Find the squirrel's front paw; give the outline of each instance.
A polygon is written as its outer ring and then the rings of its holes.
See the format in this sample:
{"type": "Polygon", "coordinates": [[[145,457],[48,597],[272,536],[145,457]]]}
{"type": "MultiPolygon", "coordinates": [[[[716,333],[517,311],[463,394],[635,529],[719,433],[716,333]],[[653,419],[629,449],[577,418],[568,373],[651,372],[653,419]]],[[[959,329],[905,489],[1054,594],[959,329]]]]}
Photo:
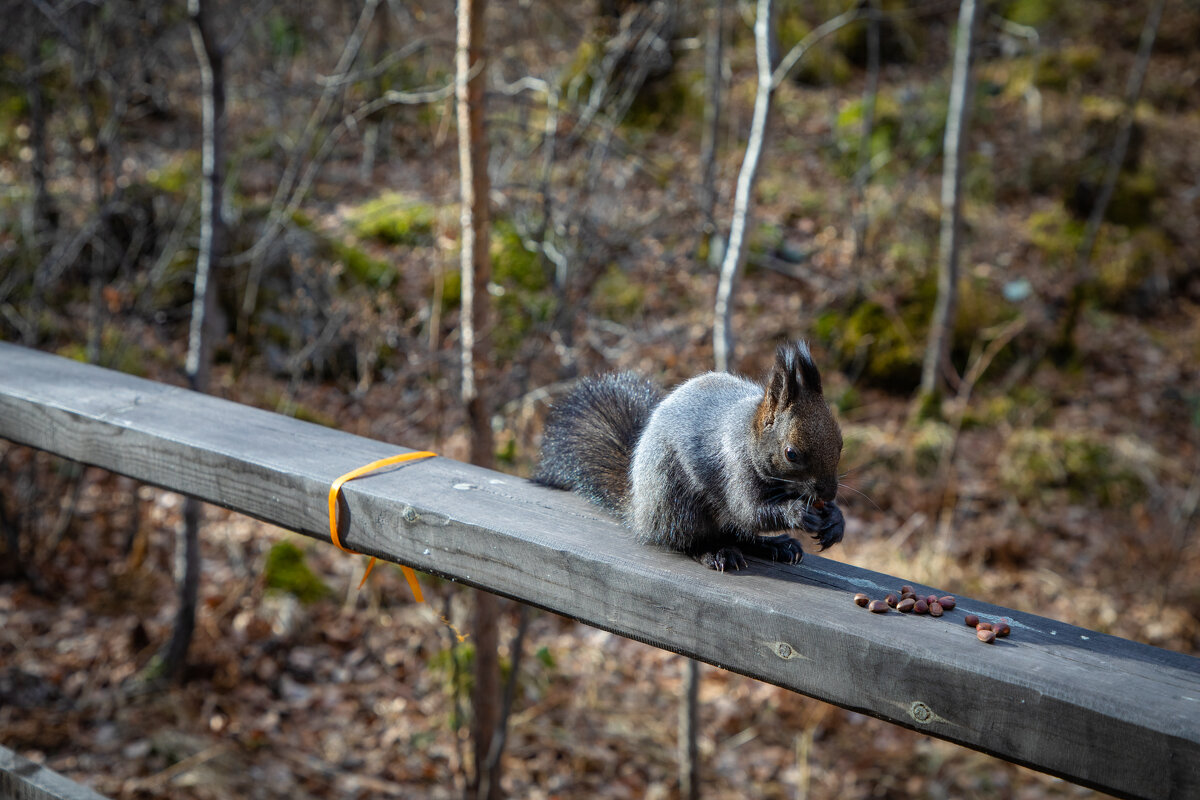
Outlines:
{"type": "Polygon", "coordinates": [[[787,534],[780,534],[775,536],[759,536],[750,547],[758,554],[775,561],[790,564],[800,564],[804,554],[800,544],[787,534]]]}
{"type": "Polygon", "coordinates": [[[843,514],[835,502],[823,502],[819,508],[814,504],[810,504],[803,517],[803,528],[810,533],[820,545],[823,550],[841,541],[843,537],[845,524],[843,514]]]}
{"type": "Polygon", "coordinates": [[[740,549],[733,546],[727,546],[716,550],[695,555],[696,560],[708,567],[721,572],[738,570],[746,567],[747,563],[740,549]]]}

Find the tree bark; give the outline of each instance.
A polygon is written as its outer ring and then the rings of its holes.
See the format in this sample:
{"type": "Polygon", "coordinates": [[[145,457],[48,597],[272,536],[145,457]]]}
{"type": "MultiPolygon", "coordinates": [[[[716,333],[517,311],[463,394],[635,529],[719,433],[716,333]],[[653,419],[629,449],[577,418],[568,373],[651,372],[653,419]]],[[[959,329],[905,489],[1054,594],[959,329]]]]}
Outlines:
{"type": "MultiPolygon", "coordinates": [[[[493,467],[494,451],[490,417],[489,379],[490,375],[490,315],[488,285],[491,276],[488,153],[484,115],[484,84],[486,63],[483,49],[486,2],[482,0],[458,0],[456,86],[461,198],[461,288],[462,395],[470,428],[470,461],[480,466],[493,467]]],[[[493,595],[479,590],[476,594],[474,628],[475,650],[475,678],[472,697],[472,732],[474,773],[468,787],[467,797],[492,798],[499,797],[499,752],[492,765],[488,765],[500,713],[500,676],[498,656],[498,599],[493,595]]]]}
{"type": "MultiPolygon", "coordinates": [[[[204,0],[189,0],[188,8],[192,41],[199,65],[202,87],[202,150],[201,227],[186,364],[188,384],[194,391],[207,392],[211,359],[215,270],[225,251],[225,230],[221,206],[224,155],[225,103],[224,55],[212,27],[211,8],[204,0]]],[[[200,571],[199,532],[201,509],[199,500],[189,496],[185,502],[177,543],[178,608],[172,636],[164,655],[164,673],[177,679],[182,677],[194,629],[200,571]]]]}
{"type": "Polygon", "coordinates": [[[975,29],[978,17],[976,0],[962,0],[956,37],[954,62],[943,150],[943,173],[941,195],[942,210],[939,243],[938,274],[938,293],[933,313],[923,367],[920,391],[923,398],[935,397],[939,392],[950,370],[949,355],[957,297],[961,228],[961,184],[966,155],[970,105],[972,52],[975,29]]]}

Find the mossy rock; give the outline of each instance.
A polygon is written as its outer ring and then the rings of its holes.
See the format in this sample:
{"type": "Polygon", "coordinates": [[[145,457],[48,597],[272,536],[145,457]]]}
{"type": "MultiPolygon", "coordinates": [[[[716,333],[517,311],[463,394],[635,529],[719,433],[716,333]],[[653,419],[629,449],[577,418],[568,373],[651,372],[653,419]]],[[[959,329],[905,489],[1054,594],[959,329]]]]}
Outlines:
{"type": "Polygon", "coordinates": [[[268,588],[290,593],[302,602],[308,604],[321,599],[330,594],[330,590],[312,571],[306,564],[304,552],[290,541],[284,540],[273,545],[267,555],[263,574],[265,583],[268,588]]]}
{"type": "Polygon", "coordinates": [[[1143,499],[1148,495],[1148,476],[1153,468],[1153,456],[1127,441],[1104,439],[1092,433],[1066,432],[1036,428],[1016,432],[1007,440],[998,460],[1001,481],[1019,498],[1025,500],[1043,499],[1052,490],[1065,491],[1074,502],[1091,502],[1106,507],[1120,506],[1143,499]]]}
{"type": "Polygon", "coordinates": [[[396,192],[387,192],[372,200],[365,203],[350,211],[348,216],[355,234],[363,239],[374,240],[384,244],[411,246],[432,244],[437,213],[435,208],[427,204],[414,201],[411,197],[396,192]]]}

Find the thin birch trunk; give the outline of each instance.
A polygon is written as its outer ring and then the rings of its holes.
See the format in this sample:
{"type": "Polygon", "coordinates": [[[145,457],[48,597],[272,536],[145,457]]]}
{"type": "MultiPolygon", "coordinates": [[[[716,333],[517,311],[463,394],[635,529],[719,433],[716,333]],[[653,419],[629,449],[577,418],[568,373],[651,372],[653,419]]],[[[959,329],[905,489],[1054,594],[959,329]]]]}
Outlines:
{"type": "Polygon", "coordinates": [[[940,391],[950,370],[949,355],[956,304],[961,232],[961,185],[966,155],[970,105],[972,48],[978,16],[976,0],[962,0],[956,37],[954,63],[943,148],[943,173],[941,195],[942,210],[939,243],[938,276],[938,293],[932,317],[920,388],[922,397],[933,397],[940,391]]]}
{"type": "Polygon", "coordinates": [[[758,81],[749,139],[736,187],[732,220],[722,262],[714,313],[713,345],[716,371],[732,371],[734,358],[734,344],[732,328],[733,297],[746,253],[748,232],[752,216],[753,190],[764,146],[773,91],[773,0],[758,0],[754,31],[758,81]]]}
{"type": "Polygon", "coordinates": [[[864,16],[860,8],[854,7],[816,27],[777,62],[773,0],[758,0],[755,27],[756,56],[758,81],[750,133],[736,188],[729,235],[723,255],[714,311],[713,342],[715,368],[720,371],[733,371],[734,341],[732,326],[732,310],[736,285],[746,254],[748,231],[752,218],[754,185],[765,143],[772,95],[787,77],[791,70],[818,41],[864,16]]]}
{"type": "MultiPolygon", "coordinates": [[[[199,63],[202,87],[202,158],[201,227],[186,364],[186,372],[190,389],[207,392],[211,360],[211,330],[216,265],[224,255],[225,237],[221,206],[224,150],[225,101],[224,55],[212,29],[211,6],[203,0],[189,0],[188,8],[192,42],[199,63]]],[[[178,606],[172,637],[164,654],[163,673],[176,678],[182,677],[194,629],[200,571],[199,534],[201,503],[193,497],[187,497],[176,547],[178,606]]]]}

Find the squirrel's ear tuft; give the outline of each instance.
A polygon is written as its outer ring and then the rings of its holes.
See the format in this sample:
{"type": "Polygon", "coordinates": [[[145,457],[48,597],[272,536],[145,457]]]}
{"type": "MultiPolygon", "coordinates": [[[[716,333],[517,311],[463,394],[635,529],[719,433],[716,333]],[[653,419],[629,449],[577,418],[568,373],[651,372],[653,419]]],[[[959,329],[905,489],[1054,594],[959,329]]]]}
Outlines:
{"type": "Polygon", "coordinates": [[[802,341],[794,343],[795,363],[794,369],[798,372],[798,381],[804,389],[815,394],[822,394],[822,385],[820,373],[816,364],[813,359],[806,343],[802,341]]]}
{"type": "Polygon", "coordinates": [[[782,345],[777,350],[776,359],[769,381],[771,393],[775,394],[776,387],[779,387],[778,399],[784,406],[796,402],[803,393],[822,394],[821,376],[818,369],[805,342],[799,341],[782,345]]]}

